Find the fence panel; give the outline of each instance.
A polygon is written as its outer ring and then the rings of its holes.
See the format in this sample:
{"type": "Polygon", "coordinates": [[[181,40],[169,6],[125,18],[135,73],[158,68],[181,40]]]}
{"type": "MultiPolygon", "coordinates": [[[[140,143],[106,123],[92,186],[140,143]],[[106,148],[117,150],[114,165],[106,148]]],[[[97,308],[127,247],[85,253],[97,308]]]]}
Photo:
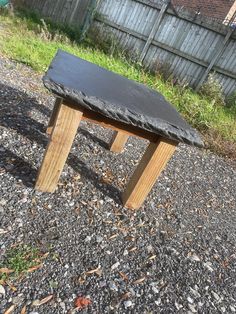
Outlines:
{"type": "Polygon", "coordinates": [[[56,22],[61,23],[65,23],[70,25],[74,25],[79,28],[83,26],[88,10],[91,0],[43,0],[45,1],[39,0],[24,0],[23,3],[25,6],[39,13],[42,17],[51,19],[56,22]]]}
{"type": "MultiPolygon", "coordinates": [[[[211,71],[215,71],[226,95],[236,91],[236,31],[218,22],[198,16],[184,10],[174,10],[170,4],[170,0],[97,0],[97,11],[91,28],[96,32],[100,30],[101,34],[100,40],[105,40],[112,37],[118,44],[120,48],[135,57],[151,70],[158,70],[179,80],[187,83],[197,89],[205,79],[207,74],[211,71]]],[[[90,7],[95,0],[22,0],[25,6],[36,11],[44,17],[48,17],[57,22],[75,25],[80,28],[84,25],[90,7]]]]}
{"type": "Polygon", "coordinates": [[[163,7],[166,2],[159,0],[155,1],[141,0],[113,0],[111,5],[111,0],[100,0],[97,10],[98,14],[93,24],[93,28],[97,29],[104,33],[104,39],[112,36],[118,43],[120,48],[137,57],[137,59],[141,56],[144,65],[153,70],[158,70],[162,71],[167,75],[171,75],[178,80],[186,82],[193,87],[197,87],[207,70],[216,72],[216,76],[222,85],[225,94],[229,94],[235,91],[236,87],[236,36],[235,31],[231,33],[225,44],[224,42],[229,31],[229,27],[201,17],[201,19],[188,12],[184,11],[175,12],[169,8],[164,12],[163,17],[146,51],[144,51],[147,42],[150,41],[150,35],[163,7]],[[209,66],[215,60],[213,67],[209,66]]]}

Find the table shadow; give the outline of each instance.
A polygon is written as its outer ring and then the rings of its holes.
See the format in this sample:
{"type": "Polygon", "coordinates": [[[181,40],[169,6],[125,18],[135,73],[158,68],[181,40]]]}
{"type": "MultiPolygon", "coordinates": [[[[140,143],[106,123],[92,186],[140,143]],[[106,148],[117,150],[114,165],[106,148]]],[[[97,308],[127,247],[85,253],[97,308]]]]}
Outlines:
{"type": "MultiPolygon", "coordinates": [[[[0,83],[0,126],[14,130],[19,134],[29,139],[32,143],[35,142],[45,148],[48,142],[48,137],[45,133],[46,127],[44,124],[33,119],[33,110],[37,110],[49,119],[50,113],[50,109],[38,103],[37,99],[28,95],[28,94],[17,89],[0,83]]],[[[10,173],[17,178],[22,180],[23,185],[33,188],[37,175],[37,170],[32,167],[32,165],[21,157],[17,155],[9,149],[2,146],[0,154],[0,166],[4,168],[6,172],[10,173]],[[10,159],[14,160],[13,165],[7,165],[10,159]]],[[[81,176],[88,180],[90,180],[96,188],[100,190],[103,194],[108,196],[116,202],[121,204],[120,197],[120,191],[115,186],[104,184],[98,174],[91,169],[75,155],[70,153],[67,162],[76,172],[80,172],[81,176]]],[[[98,143],[102,147],[107,150],[108,144],[83,128],[79,128],[79,131],[88,139],[98,143]]]]}

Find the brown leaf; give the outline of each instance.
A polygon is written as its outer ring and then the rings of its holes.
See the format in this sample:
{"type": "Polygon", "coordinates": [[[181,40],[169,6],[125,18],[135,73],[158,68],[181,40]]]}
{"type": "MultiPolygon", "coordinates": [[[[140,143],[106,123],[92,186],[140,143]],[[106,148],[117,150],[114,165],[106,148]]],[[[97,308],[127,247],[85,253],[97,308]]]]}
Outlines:
{"type": "Polygon", "coordinates": [[[139,284],[143,282],[146,278],[147,277],[144,277],[140,278],[134,281],[133,284],[139,284]]]}
{"type": "Polygon", "coordinates": [[[10,288],[13,292],[16,292],[17,290],[18,289],[9,282],[7,280],[6,283],[10,288]]]}
{"type": "Polygon", "coordinates": [[[108,238],[110,239],[110,240],[115,238],[120,234],[114,234],[108,238]]]}
{"type": "Polygon", "coordinates": [[[11,305],[4,313],[5,314],[10,314],[14,311],[15,305],[11,305]]]}
{"type": "Polygon", "coordinates": [[[83,284],[86,280],[86,275],[83,275],[78,278],[78,282],[79,284],[83,284]]]}
{"type": "Polygon", "coordinates": [[[130,241],[135,241],[135,237],[131,236],[127,236],[125,239],[125,240],[130,241]]]}
{"type": "Polygon", "coordinates": [[[49,252],[45,253],[44,253],[41,258],[43,259],[47,258],[47,257],[49,254],[49,252]]]}
{"type": "Polygon", "coordinates": [[[50,295],[46,297],[41,300],[37,300],[33,301],[32,305],[35,306],[40,306],[50,301],[53,297],[53,295],[50,295]]]}
{"type": "Polygon", "coordinates": [[[128,278],[126,274],[122,272],[119,271],[119,274],[124,281],[128,281],[128,278]]]}
{"type": "Polygon", "coordinates": [[[21,314],[26,314],[26,304],[22,309],[20,313],[21,314]]]}
{"type": "Polygon", "coordinates": [[[81,309],[86,307],[92,303],[90,299],[85,297],[77,297],[75,301],[75,306],[77,309],[81,309]]]}
{"type": "Polygon", "coordinates": [[[2,273],[9,274],[14,272],[14,270],[6,268],[0,268],[0,273],[2,273]]]}
{"type": "Polygon", "coordinates": [[[42,267],[42,264],[40,264],[35,266],[34,266],[28,269],[27,272],[32,272],[42,267]]]}
{"type": "Polygon", "coordinates": [[[156,258],[156,255],[153,255],[149,257],[149,260],[152,260],[156,258]]]}
{"type": "Polygon", "coordinates": [[[121,299],[126,300],[124,299],[129,299],[131,295],[131,293],[129,292],[124,293],[126,294],[121,295],[121,299]]]}
{"type": "Polygon", "coordinates": [[[133,252],[137,250],[137,247],[131,247],[129,250],[129,252],[133,252]]]}
{"type": "Polygon", "coordinates": [[[102,272],[100,265],[98,268],[90,270],[85,273],[86,275],[90,275],[95,273],[99,276],[101,276],[102,272]]]}

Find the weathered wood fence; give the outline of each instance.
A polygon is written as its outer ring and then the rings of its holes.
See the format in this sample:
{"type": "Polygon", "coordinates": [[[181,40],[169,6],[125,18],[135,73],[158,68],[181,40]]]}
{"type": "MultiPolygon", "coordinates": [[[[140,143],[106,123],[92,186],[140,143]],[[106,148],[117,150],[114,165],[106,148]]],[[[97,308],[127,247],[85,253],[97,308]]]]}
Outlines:
{"type": "MultiPolygon", "coordinates": [[[[222,86],[225,94],[228,95],[236,90],[236,30],[232,27],[224,25],[182,10],[176,11],[171,5],[170,0],[96,0],[96,13],[90,29],[103,35],[99,37],[105,40],[113,38],[118,44],[119,48],[137,57],[139,61],[152,70],[164,72],[183,82],[187,83],[194,88],[198,89],[205,80],[210,72],[214,71],[218,80],[222,86]]],[[[35,9],[43,15],[65,23],[73,23],[80,26],[85,22],[87,12],[93,0],[24,0],[29,7],[35,9]]]]}
{"type": "Polygon", "coordinates": [[[22,4],[27,8],[33,10],[41,15],[42,17],[51,19],[55,22],[60,23],[77,26],[79,29],[84,25],[86,17],[88,13],[90,4],[93,1],[89,0],[23,0],[19,1],[17,2],[22,4]]]}

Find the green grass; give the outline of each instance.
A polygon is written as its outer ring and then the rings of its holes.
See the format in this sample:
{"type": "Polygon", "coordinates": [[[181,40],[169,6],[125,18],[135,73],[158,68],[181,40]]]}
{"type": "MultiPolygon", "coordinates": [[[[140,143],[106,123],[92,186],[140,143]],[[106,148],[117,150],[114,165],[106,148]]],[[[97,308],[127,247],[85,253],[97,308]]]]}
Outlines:
{"type": "Polygon", "coordinates": [[[130,62],[122,55],[107,54],[97,48],[70,40],[76,38],[74,32],[70,38],[63,33],[63,28],[60,33],[49,27],[39,27],[37,19],[30,17],[12,17],[2,14],[0,17],[0,52],[5,55],[13,59],[28,65],[38,72],[44,72],[50,63],[58,48],[62,49],[117,73],[139,82],[143,83],[155,89],[163,94],[168,101],[170,101],[192,126],[205,133],[210,132],[216,135],[221,139],[236,143],[236,106],[229,107],[216,105],[214,100],[200,95],[193,91],[192,89],[175,85],[170,81],[166,81],[159,75],[154,75],[146,71],[139,66],[130,62]]]}
{"type": "Polygon", "coordinates": [[[0,263],[0,268],[2,271],[0,274],[0,281],[4,281],[10,278],[16,278],[20,275],[27,272],[28,270],[29,272],[31,268],[41,264],[42,255],[37,248],[31,247],[32,246],[22,245],[24,246],[19,246],[9,249],[6,253],[6,255],[4,261],[0,263]],[[6,269],[6,272],[3,271],[6,269]]]}

